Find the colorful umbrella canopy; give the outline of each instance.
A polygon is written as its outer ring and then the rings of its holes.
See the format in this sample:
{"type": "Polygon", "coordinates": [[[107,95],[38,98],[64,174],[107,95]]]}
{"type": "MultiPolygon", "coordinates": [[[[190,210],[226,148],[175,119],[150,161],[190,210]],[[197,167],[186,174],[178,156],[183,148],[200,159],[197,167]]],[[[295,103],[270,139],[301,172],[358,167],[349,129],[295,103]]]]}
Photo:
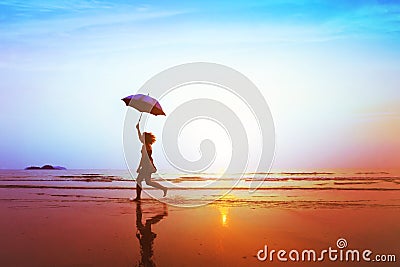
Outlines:
{"type": "Polygon", "coordinates": [[[152,114],[157,116],[158,115],[165,115],[165,114],[159,102],[155,99],[147,95],[139,94],[134,95],[128,96],[122,99],[121,100],[125,102],[126,105],[134,108],[141,112],[144,112],[152,114]]]}

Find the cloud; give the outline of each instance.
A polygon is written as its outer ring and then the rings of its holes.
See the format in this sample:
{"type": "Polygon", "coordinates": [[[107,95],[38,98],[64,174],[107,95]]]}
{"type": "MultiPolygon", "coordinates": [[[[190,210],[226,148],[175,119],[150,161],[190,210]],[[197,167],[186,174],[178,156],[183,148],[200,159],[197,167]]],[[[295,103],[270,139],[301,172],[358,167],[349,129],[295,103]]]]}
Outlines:
{"type": "Polygon", "coordinates": [[[51,47],[54,43],[66,41],[65,39],[72,38],[80,39],[86,36],[91,36],[95,39],[99,36],[109,33],[114,33],[125,32],[134,25],[140,25],[145,29],[145,24],[154,21],[165,19],[170,19],[175,16],[186,14],[191,10],[167,8],[158,8],[154,6],[140,4],[129,1],[39,1],[0,1],[0,31],[2,31],[0,38],[1,47],[17,47],[21,46],[28,47],[51,47]]]}

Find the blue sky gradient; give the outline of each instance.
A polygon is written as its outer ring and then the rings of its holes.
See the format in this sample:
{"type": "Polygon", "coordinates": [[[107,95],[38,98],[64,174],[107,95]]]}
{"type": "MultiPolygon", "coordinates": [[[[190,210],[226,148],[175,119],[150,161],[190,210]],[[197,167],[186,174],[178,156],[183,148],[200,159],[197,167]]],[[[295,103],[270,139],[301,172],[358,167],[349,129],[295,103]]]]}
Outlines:
{"type": "Polygon", "coordinates": [[[149,1],[0,1],[0,117],[2,128],[0,135],[0,168],[21,168],[27,165],[52,163],[73,168],[124,168],[121,135],[125,109],[118,99],[135,92],[150,77],[168,67],[192,61],[209,61],[228,65],[242,72],[256,83],[270,104],[277,124],[278,146],[276,167],[285,168],[381,167],[388,168],[399,166],[399,162],[393,159],[400,147],[399,141],[386,132],[399,133],[399,115],[400,53],[400,3],[396,1],[149,1]],[[361,161],[357,155],[362,151],[366,154],[386,155],[378,162],[372,157],[361,161]],[[371,128],[378,129],[369,137],[358,137],[371,128]],[[321,148],[330,152],[321,156],[321,148]],[[310,157],[306,160],[302,157],[306,153],[310,157]]]}

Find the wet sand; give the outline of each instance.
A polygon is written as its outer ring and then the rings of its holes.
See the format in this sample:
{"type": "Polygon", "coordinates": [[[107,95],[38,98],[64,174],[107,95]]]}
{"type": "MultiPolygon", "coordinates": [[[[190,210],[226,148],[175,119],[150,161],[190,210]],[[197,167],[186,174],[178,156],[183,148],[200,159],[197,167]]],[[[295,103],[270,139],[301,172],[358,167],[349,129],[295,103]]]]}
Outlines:
{"type": "Polygon", "coordinates": [[[400,238],[400,204],[398,191],[371,191],[361,192],[349,190],[339,191],[295,191],[272,190],[250,198],[235,192],[212,204],[196,208],[177,208],[148,198],[138,203],[128,201],[134,190],[108,190],[33,188],[0,188],[0,208],[2,217],[0,221],[1,237],[0,266],[311,266],[376,266],[370,262],[332,262],[326,259],[322,262],[280,262],[276,260],[261,262],[256,257],[257,252],[267,244],[270,250],[312,249],[319,251],[331,247],[336,248],[337,238],[346,238],[349,249],[370,249],[376,254],[396,254],[397,263],[379,263],[379,266],[398,266],[400,238]]]}

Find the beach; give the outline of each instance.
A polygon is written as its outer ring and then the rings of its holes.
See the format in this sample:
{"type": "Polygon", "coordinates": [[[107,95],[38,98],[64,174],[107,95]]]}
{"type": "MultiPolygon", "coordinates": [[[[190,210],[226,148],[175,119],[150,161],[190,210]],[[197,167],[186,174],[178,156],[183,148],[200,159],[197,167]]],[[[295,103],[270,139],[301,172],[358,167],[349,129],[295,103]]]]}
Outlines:
{"type": "MultiPolygon", "coordinates": [[[[0,208],[2,216],[0,223],[1,237],[0,266],[272,266],[376,266],[371,262],[356,262],[330,261],[327,257],[321,262],[295,262],[291,261],[283,262],[277,259],[260,261],[256,254],[267,245],[269,250],[299,250],[312,249],[318,252],[329,247],[337,249],[337,240],[343,237],[347,242],[347,249],[372,250],[374,255],[395,255],[399,261],[400,216],[399,178],[395,175],[362,175],[350,182],[334,175],[337,179],[330,180],[326,173],[324,183],[340,183],[328,185],[326,189],[317,188],[323,178],[316,174],[296,175],[288,180],[280,175],[274,186],[268,183],[253,194],[244,189],[234,190],[222,198],[207,205],[189,208],[168,205],[146,196],[140,203],[129,200],[134,194],[135,183],[116,171],[81,171],[2,172],[0,187],[1,197],[0,208]],[[293,187],[293,179],[297,185],[293,187]],[[93,176],[92,180],[86,176],[93,176]]],[[[201,190],[181,190],[170,190],[167,198],[178,203],[202,198],[201,190]]],[[[397,266],[395,262],[384,262],[378,266],[397,266]]]]}

